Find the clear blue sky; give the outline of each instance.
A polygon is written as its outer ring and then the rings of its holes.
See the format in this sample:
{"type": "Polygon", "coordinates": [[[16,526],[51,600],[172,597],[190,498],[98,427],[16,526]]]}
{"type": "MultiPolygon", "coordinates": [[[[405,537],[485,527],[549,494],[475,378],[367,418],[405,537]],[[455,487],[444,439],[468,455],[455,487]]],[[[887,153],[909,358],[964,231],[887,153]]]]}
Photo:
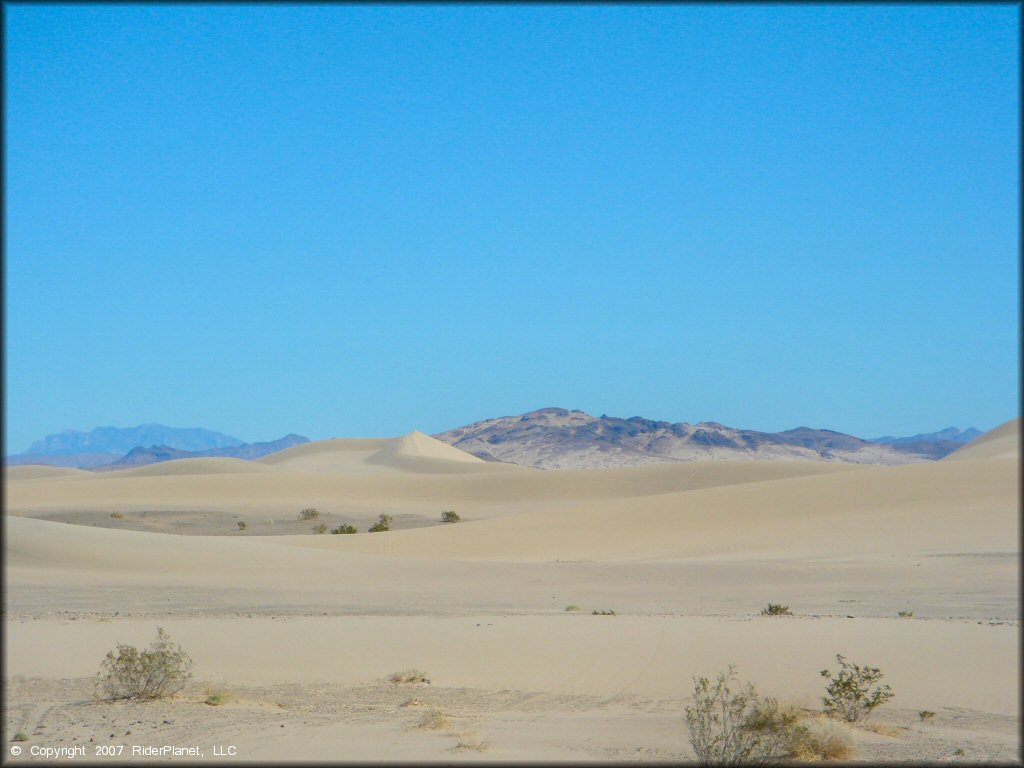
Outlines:
{"type": "Polygon", "coordinates": [[[5,437],[9,454],[54,431],[155,422],[216,429],[246,440],[271,440],[291,430],[315,438],[430,432],[546,406],[676,421],[710,420],[769,432],[807,424],[868,437],[973,425],[985,430],[1019,414],[1019,8],[1013,5],[293,6],[180,5],[6,5],[5,437]]]}

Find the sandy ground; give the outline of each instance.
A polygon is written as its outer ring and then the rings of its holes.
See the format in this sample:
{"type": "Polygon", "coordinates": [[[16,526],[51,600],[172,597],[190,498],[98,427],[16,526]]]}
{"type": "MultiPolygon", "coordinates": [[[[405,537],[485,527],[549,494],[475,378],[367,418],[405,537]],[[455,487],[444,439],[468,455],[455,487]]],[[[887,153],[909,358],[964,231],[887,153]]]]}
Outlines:
{"type": "Polygon", "coordinates": [[[693,758],[682,716],[696,675],[713,676],[732,664],[763,693],[820,711],[824,668],[835,668],[835,654],[880,667],[897,696],[863,724],[841,726],[854,741],[857,761],[1020,761],[1019,424],[1015,419],[941,462],[885,468],[811,462],[710,462],[582,471],[546,471],[483,462],[418,433],[394,440],[337,440],[301,445],[255,462],[221,459],[186,460],[103,474],[20,466],[5,471],[5,757],[13,761],[61,759],[39,751],[81,746],[91,760],[444,761],[685,761],[693,758]],[[174,699],[142,704],[102,702],[93,695],[100,661],[117,643],[148,645],[160,625],[195,659],[194,680],[174,699]],[[197,748],[200,757],[136,755],[132,749],[163,745],[197,748]],[[409,668],[424,670],[430,684],[392,684],[390,674],[409,668]],[[316,535],[313,525],[356,524],[357,535],[316,535]],[[381,512],[394,515],[391,533],[364,532],[381,512]],[[760,616],[768,602],[787,604],[794,616],[760,616]],[[321,514],[315,521],[300,521],[299,511],[313,505],[321,514]],[[440,523],[445,509],[457,510],[461,523],[440,523]],[[213,691],[224,693],[221,706],[204,703],[213,691]]]}

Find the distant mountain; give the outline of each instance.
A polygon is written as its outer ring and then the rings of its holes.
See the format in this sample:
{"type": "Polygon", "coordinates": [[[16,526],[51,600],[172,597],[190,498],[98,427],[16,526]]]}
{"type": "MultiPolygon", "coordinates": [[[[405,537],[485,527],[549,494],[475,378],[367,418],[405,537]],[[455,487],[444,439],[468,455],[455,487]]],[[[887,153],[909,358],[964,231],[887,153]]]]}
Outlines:
{"type": "Polygon", "coordinates": [[[209,457],[231,457],[249,460],[256,459],[298,444],[309,442],[308,438],[293,433],[274,441],[259,442],[195,452],[182,450],[162,445],[155,445],[147,447],[135,447],[128,454],[104,465],[91,467],[94,471],[108,471],[146,465],[175,459],[209,457]]]}
{"type": "Polygon", "coordinates": [[[156,424],[145,424],[131,428],[101,427],[85,432],[70,430],[50,435],[33,443],[25,453],[53,456],[66,456],[89,453],[98,454],[109,453],[124,455],[139,446],[160,445],[187,451],[201,451],[216,448],[242,446],[243,441],[225,434],[201,428],[174,428],[156,424]]]}
{"type": "Polygon", "coordinates": [[[590,468],[711,459],[780,459],[819,460],[865,464],[905,464],[938,459],[959,447],[958,443],[931,443],[881,444],[833,431],[803,427],[776,433],[767,433],[733,428],[715,422],[673,423],[640,418],[595,417],[578,410],[545,408],[520,415],[486,420],[438,434],[434,437],[486,460],[507,462],[542,468],[590,468]]]}
{"type": "Polygon", "coordinates": [[[937,432],[920,434],[907,437],[899,437],[887,436],[871,439],[870,441],[879,444],[895,445],[915,443],[932,443],[951,442],[961,445],[965,444],[980,436],[984,432],[972,427],[962,431],[956,427],[949,427],[937,432]]]}
{"type": "Polygon", "coordinates": [[[8,466],[38,464],[53,466],[87,469],[107,464],[120,458],[123,454],[117,453],[85,453],[69,455],[62,455],[31,453],[24,453],[4,458],[4,464],[8,466]]]}

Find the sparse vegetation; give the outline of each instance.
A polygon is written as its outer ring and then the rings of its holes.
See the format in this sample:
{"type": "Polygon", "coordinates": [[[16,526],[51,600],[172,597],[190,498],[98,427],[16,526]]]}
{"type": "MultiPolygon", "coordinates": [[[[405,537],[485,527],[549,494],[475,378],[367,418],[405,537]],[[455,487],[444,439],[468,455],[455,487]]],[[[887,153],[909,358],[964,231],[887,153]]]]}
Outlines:
{"type": "Polygon", "coordinates": [[[102,663],[98,675],[100,684],[108,700],[135,699],[143,701],[171,696],[181,690],[191,675],[193,663],[189,655],[178,644],[172,643],[163,628],[158,628],[156,641],[146,650],[140,651],[136,647],[118,643],[116,652],[110,651],[102,663]]]}
{"type": "Polygon", "coordinates": [[[596,610],[596,609],[592,611],[592,615],[610,615],[612,616],[616,615],[614,610],[607,609],[605,610],[596,610]]]}
{"type": "Polygon", "coordinates": [[[920,721],[924,722],[931,719],[935,717],[936,713],[932,711],[927,710],[923,710],[918,713],[920,721]]]}
{"type": "Polygon", "coordinates": [[[382,513],[378,516],[378,521],[369,528],[369,532],[378,532],[389,531],[392,520],[390,515],[382,513]]]}
{"type": "Polygon", "coordinates": [[[483,752],[489,749],[489,744],[485,741],[478,740],[474,731],[470,730],[460,734],[460,739],[452,751],[470,751],[483,752]]]}
{"type": "Polygon", "coordinates": [[[110,517],[116,519],[121,519],[124,517],[123,513],[119,512],[120,511],[115,511],[110,514],[110,517]]]}
{"type": "Polygon", "coordinates": [[[576,605],[569,605],[564,608],[565,613],[566,612],[576,612],[580,611],[580,607],[576,605]]]}
{"type": "Polygon", "coordinates": [[[424,672],[414,669],[411,669],[395,673],[389,678],[392,683],[397,684],[430,684],[430,680],[426,676],[424,672]]]}
{"type": "Polygon", "coordinates": [[[321,513],[315,508],[310,507],[302,510],[299,514],[300,519],[304,521],[308,521],[318,519],[321,513]]]}
{"type": "Polygon", "coordinates": [[[238,521],[237,524],[238,530],[242,531],[246,530],[247,526],[246,522],[244,521],[238,521]]]}
{"type": "Polygon", "coordinates": [[[958,748],[954,750],[953,755],[956,756],[961,756],[965,755],[965,753],[963,749],[958,747],[958,748]]]}
{"type": "Polygon", "coordinates": [[[788,606],[777,604],[773,604],[769,603],[768,606],[761,611],[761,615],[773,616],[788,615],[793,615],[788,606]]]}
{"type": "Polygon", "coordinates": [[[422,729],[435,730],[439,730],[448,726],[449,722],[447,716],[438,708],[434,707],[423,714],[415,727],[422,729]]]}
{"type": "Polygon", "coordinates": [[[735,668],[730,664],[728,671],[717,676],[714,684],[706,677],[694,677],[693,705],[685,707],[685,721],[690,733],[690,741],[698,761],[702,765],[729,765],[759,763],[780,759],[788,754],[797,719],[796,713],[790,708],[781,708],[775,700],[760,697],[752,683],[748,682],[735,691],[735,668]]]}
{"type": "Polygon", "coordinates": [[[808,761],[825,760],[847,760],[855,754],[855,748],[852,739],[837,722],[828,720],[810,719],[794,725],[789,731],[786,741],[786,748],[788,755],[798,760],[808,761]]]}
{"type": "Polygon", "coordinates": [[[318,523],[313,529],[316,534],[323,534],[327,532],[328,526],[324,523],[318,523]]]}
{"type": "Polygon", "coordinates": [[[455,523],[460,521],[460,517],[456,511],[452,510],[446,510],[441,513],[440,521],[444,523],[455,523]]]}
{"type": "Polygon", "coordinates": [[[823,701],[827,714],[851,722],[855,722],[867,718],[874,709],[888,701],[894,696],[889,685],[878,685],[884,675],[878,668],[848,663],[843,655],[837,653],[836,658],[839,665],[839,671],[835,676],[828,670],[823,670],[819,673],[829,681],[823,701]]]}
{"type": "Polygon", "coordinates": [[[331,534],[353,534],[357,533],[357,529],[353,526],[348,524],[342,524],[335,528],[331,529],[331,534]]]}
{"type": "Polygon", "coordinates": [[[914,616],[913,611],[908,611],[902,610],[898,612],[898,616],[902,618],[909,618],[914,616]]]}
{"type": "Polygon", "coordinates": [[[28,735],[20,730],[19,732],[15,733],[11,741],[18,742],[23,742],[28,740],[28,735]]]}

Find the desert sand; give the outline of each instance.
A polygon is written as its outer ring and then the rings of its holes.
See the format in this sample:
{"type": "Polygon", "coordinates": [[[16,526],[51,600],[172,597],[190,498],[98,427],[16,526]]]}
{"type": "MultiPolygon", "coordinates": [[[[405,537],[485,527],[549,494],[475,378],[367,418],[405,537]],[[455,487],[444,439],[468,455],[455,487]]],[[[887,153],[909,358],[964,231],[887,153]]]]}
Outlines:
{"type": "Polygon", "coordinates": [[[592,470],[544,470],[486,462],[417,432],[395,439],[328,440],[297,446],[257,461],[217,458],[180,460],[106,473],[28,466],[5,469],[5,749],[12,762],[47,760],[30,749],[83,746],[86,758],[104,762],[185,759],[272,761],[692,761],[683,716],[697,674],[712,677],[732,664],[764,694],[820,711],[824,668],[835,669],[835,654],[881,668],[896,695],[864,724],[842,725],[856,746],[855,761],[1019,761],[1019,419],[1012,420],[937,463],[872,466],[806,461],[710,461],[592,470]],[[173,699],[146,703],[102,702],[92,695],[100,661],[118,642],[148,646],[160,625],[195,661],[194,680],[173,699]],[[203,758],[133,757],[133,746],[198,746],[203,758]],[[394,684],[389,675],[407,669],[423,670],[430,683],[394,684]],[[356,525],[357,535],[316,534],[318,526],[356,525]],[[380,513],[394,517],[391,532],[366,533],[380,513]],[[768,602],[788,605],[794,616],[761,616],[768,602]],[[97,747],[121,747],[121,757],[96,756],[97,747]],[[17,731],[27,736],[16,758],[10,752],[17,731]],[[440,523],[443,510],[456,510],[460,523],[440,523]],[[212,690],[225,694],[219,707],[204,703],[212,690]],[[316,520],[299,519],[308,506],[320,511],[316,520]]]}

